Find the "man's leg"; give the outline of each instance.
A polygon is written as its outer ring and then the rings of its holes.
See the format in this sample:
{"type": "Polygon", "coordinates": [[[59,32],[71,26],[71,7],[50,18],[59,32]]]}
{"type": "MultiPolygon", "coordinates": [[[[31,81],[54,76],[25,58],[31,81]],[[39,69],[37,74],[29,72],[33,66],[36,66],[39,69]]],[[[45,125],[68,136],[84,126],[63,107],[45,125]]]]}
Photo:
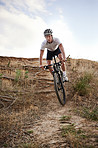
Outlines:
{"type": "MultiPolygon", "coordinates": [[[[53,73],[52,74],[53,69],[52,66],[49,66],[49,70],[52,75],[53,73]]],[[[51,65],[51,60],[47,60],[47,64],[50,65],[51,65]]]]}
{"type": "Polygon", "coordinates": [[[64,81],[68,81],[68,78],[66,74],[66,67],[63,60],[63,59],[61,52],[58,56],[59,59],[62,63],[61,68],[62,66],[63,74],[64,81]]]}
{"type": "Polygon", "coordinates": [[[63,61],[62,54],[61,52],[58,56],[59,60],[62,61],[62,65],[61,66],[63,71],[66,71],[66,67],[63,61]]]}

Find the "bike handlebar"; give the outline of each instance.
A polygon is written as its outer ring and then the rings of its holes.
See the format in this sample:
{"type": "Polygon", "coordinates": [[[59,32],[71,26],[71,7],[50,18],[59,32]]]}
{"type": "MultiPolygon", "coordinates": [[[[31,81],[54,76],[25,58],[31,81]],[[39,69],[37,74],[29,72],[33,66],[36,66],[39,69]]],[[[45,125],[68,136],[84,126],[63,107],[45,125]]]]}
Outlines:
{"type": "MultiPolygon", "coordinates": [[[[59,62],[48,65],[42,66],[46,69],[49,69],[49,66],[53,66],[55,64],[61,64],[62,62],[63,61],[59,61],[59,62]]],[[[66,59],[64,62],[66,62],[68,60],[66,59]]]]}

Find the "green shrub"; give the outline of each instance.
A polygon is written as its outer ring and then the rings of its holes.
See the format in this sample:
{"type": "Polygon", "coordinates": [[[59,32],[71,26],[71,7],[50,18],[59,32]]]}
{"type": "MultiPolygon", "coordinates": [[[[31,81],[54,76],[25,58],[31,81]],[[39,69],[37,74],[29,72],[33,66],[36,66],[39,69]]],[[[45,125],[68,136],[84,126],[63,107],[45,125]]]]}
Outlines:
{"type": "Polygon", "coordinates": [[[93,108],[95,109],[91,110],[88,108],[84,108],[82,112],[82,116],[86,118],[91,120],[98,121],[98,108],[93,108]]]}
{"type": "Polygon", "coordinates": [[[0,75],[0,79],[1,79],[3,74],[1,72],[0,75]]]}
{"type": "Polygon", "coordinates": [[[85,107],[81,107],[83,108],[79,108],[75,109],[75,113],[82,117],[83,117],[90,120],[98,121],[98,108],[96,107],[93,109],[85,107]]]}
{"type": "Polygon", "coordinates": [[[28,71],[25,71],[25,78],[28,78],[28,71]]]}
{"type": "Polygon", "coordinates": [[[61,121],[69,121],[71,117],[72,116],[62,116],[60,120],[61,121]]]}
{"type": "Polygon", "coordinates": [[[74,124],[69,124],[71,125],[67,125],[61,128],[61,133],[62,137],[66,137],[67,140],[71,147],[76,148],[84,148],[85,145],[83,141],[85,141],[83,140],[87,138],[85,131],[84,131],[81,129],[76,129],[74,124]]]}
{"type": "Polygon", "coordinates": [[[21,70],[17,69],[16,71],[16,75],[15,80],[17,83],[21,77],[21,70]]]}
{"type": "Polygon", "coordinates": [[[4,74],[0,73],[0,88],[2,88],[2,75],[4,74]]]}
{"type": "Polygon", "coordinates": [[[2,146],[7,147],[8,147],[8,143],[7,145],[6,143],[2,146]]]}
{"type": "Polygon", "coordinates": [[[10,59],[7,65],[7,67],[10,67],[10,62],[11,64],[10,59]]]}
{"type": "Polygon", "coordinates": [[[27,133],[32,134],[33,132],[33,130],[29,130],[28,132],[27,130],[27,133]]]}
{"type": "Polygon", "coordinates": [[[85,74],[85,75],[79,78],[76,82],[73,87],[76,93],[77,91],[80,96],[84,96],[84,95],[88,94],[89,90],[88,92],[88,88],[90,88],[90,85],[89,84],[92,78],[92,75],[90,74],[85,74]]]}
{"type": "Polygon", "coordinates": [[[76,131],[74,125],[70,124],[72,125],[67,125],[66,127],[62,127],[61,132],[62,130],[62,135],[63,137],[67,135],[68,133],[75,134],[76,131]]]}
{"type": "Polygon", "coordinates": [[[21,145],[20,144],[19,148],[38,148],[39,146],[39,145],[32,143],[25,143],[21,145]]]}

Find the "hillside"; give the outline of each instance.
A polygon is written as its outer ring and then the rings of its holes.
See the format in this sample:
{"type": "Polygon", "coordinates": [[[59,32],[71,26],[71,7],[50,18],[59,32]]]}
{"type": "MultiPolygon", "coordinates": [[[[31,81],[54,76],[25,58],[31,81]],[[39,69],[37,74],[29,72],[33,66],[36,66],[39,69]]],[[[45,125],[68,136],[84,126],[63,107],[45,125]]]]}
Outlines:
{"type": "MultiPolygon", "coordinates": [[[[98,62],[91,61],[82,59],[68,59],[67,64],[67,73],[70,81],[64,84],[67,96],[67,103],[63,108],[58,101],[54,89],[53,79],[51,75],[48,70],[44,71],[39,68],[39,59],[35,58],[35,59],[7,57],[0,57],[0,148],[5,148],[3,147],[11,148],[9,147],[17,148],[15,147],[22,148],[97,148],[98,144],[98,109],[97,104],[98,106],[98,62]]],[[[45,59],[42,63],[46,65],[45,59]]]]}

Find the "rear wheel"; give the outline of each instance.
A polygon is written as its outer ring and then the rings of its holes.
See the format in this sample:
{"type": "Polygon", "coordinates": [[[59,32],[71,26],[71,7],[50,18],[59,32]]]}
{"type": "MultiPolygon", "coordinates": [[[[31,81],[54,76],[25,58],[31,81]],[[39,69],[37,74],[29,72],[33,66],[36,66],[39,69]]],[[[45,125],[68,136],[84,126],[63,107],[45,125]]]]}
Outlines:
{"type": "Polygon", "coordinates": [[[55,73],[53,74],[54,78],[54,84],[56,93],[59,101],[61,105],[65,105],[66,101],[66,97],[64,88],[61,74],[57,73],[55,73]]]}

